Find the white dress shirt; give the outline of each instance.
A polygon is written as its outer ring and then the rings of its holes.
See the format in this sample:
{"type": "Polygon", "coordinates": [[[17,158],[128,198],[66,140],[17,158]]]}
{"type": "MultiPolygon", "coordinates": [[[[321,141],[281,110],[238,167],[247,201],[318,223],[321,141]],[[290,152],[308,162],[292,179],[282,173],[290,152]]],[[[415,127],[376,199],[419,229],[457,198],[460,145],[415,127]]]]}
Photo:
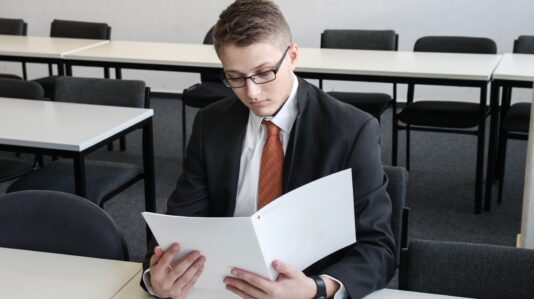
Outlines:
{"type": "MultiPolygon", "coordinates": [[[[264,124],[262,126],[262,119],[269,120],[280,128],[280,136],[282,143],[284,154],[285,155],[292,128],[298,113],[296,95],[298,87],[298,78],[293,74],[293,85],[289,97],[274,117],[259,117],[250,110],[240,161],[240,166],[235,210],[234,211],[234,216],[249,216],[257,212],[259,174],[260,171],[262,151],[267,137],[267,131],[264,124]]],[[[150,294],[157,296],[151,286],[149,276],[149,268],[143,273],[143,280],[150,294]]],[[[330,278],[338,282],[342,286],[335,295],[334,299],[346,298],[346,291],[342,283],[336,279],[327,275],[322,275],[330,278]]]]}

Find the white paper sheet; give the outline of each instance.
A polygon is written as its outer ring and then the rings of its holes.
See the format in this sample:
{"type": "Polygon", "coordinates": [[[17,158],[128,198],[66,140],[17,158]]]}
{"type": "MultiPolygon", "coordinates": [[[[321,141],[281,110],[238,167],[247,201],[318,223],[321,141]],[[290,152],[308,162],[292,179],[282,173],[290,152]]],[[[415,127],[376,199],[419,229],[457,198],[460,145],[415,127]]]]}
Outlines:
{"type": "Polygon", "coordinates": [[[166,248],[175,242],[180,244],[182,248],[178,258],[193,250],[198,250],[206,257],[205,268],[195,287],[222,291],[225,287],[222,279],[235,267],[242,268],[272,280],[278,275],[271,266],[272,260],[277,259],[303,269],[325,256],[356,241],[351,169],[348,169],[312,182],[282,196],[249,217],[206,218],[173,216],[144,212],[143,215],[160,246],[166,248]]]}

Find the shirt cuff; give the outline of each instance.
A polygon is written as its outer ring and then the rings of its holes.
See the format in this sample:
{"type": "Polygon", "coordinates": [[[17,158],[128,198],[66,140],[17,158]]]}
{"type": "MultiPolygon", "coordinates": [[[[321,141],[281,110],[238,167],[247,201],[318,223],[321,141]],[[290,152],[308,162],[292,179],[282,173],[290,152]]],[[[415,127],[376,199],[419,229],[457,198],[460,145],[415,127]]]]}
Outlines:
{"type": "Polygon", "coordinates": [[[321,274],[320,276],[324,277],[329,278],[339,283],[340,287],[336,293],[334,295],[333,299],[344,299],[349,298],[346,290],[343,284],[337,279],[329,275],[321,274]]]}
{"type": "Polygon", "coordinates": [[[158,294],[152,287],[150,277],[151,279],[150,273],[150,269],[146,269],[143,273],[142,278],[144,284],[149,294],[156,297],[160,298],[164,298],[158,294]]]}

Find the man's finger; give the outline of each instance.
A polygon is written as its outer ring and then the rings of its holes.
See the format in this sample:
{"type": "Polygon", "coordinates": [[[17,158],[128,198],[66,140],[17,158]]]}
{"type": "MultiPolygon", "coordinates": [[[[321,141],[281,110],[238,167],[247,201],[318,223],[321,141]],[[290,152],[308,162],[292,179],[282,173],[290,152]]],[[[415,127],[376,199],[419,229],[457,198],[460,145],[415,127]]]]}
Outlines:
{"type": "Polygon", "coordinates": [[[183,289],[193,278],[204,265],[205,259],[205,257],[201,256],[189,267],[189,268],[174,281],[173,288],[176,289],[183,289]]]}
{"type": "Polygon", "coordinates": [[[154,249],[154,253],[150,259],[150,264],[151,266],[157,263],[160,259],[163,253],[163,251],[160,246],[156,246],[154,249]]]}
{"type": "Polygon", "coordinates": [[[301,272],[297,270],[297,269],[278,260],[274,260],[272,264],[273,268],[280,274],[282,274],[289,278],[297,277],[301,272]]]}
{"type": "Polygon", "coordinates": [[[179,244],[175,243],[175,244],[171,245],[168,249],[164,251],[162,255],[159,259],[155,264],[151,266],[151,275],[162,276],[167,272],[170,265],[172,261],[178,252],[179,252],[180,248],[179,244]]]}
{"type": "Polygon", "coordinates": [[[187,297],[187,296],[192,288],[193,288],[204,269],[204,268],[203,264],[197,271],[187,284],[183,287],[182,292],[183,295],[184,293],[184,298],[187,297]]]}
{"type": "Polygon", "coordinates": [[[265,292],[255,287],[247,282],[243,280],[231,277],[225,277],[224,281],[228,289],[237,294],[243,298],[265,298],[266,294],[265,292]]]}
{"type": "Polygon", "coordinates": [[[202,257],[198,251],[192,251],[186,255],[175,264],[173,265],[171,270],[168,272],[167,279],[171,279],[173,282],[182,276],[196,261],[202,257]]]}

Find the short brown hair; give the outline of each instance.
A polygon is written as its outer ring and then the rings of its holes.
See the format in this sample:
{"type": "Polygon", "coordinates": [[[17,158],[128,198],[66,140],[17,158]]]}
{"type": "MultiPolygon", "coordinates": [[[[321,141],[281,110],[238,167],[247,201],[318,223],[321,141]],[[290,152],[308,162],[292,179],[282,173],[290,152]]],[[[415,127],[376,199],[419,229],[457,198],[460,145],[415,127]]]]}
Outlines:
{"type": "Polygon", "coordinates": [[[282,49],[288,46],[292,43],[291,32],[288,24],[278,6],[274,2],[266,0],[236,0],[221,13],[213,31],[214,47],[219,56],[222,47],[227,45],[246,46],[259,42],[265,41],[279,44],[282,49]]]}

